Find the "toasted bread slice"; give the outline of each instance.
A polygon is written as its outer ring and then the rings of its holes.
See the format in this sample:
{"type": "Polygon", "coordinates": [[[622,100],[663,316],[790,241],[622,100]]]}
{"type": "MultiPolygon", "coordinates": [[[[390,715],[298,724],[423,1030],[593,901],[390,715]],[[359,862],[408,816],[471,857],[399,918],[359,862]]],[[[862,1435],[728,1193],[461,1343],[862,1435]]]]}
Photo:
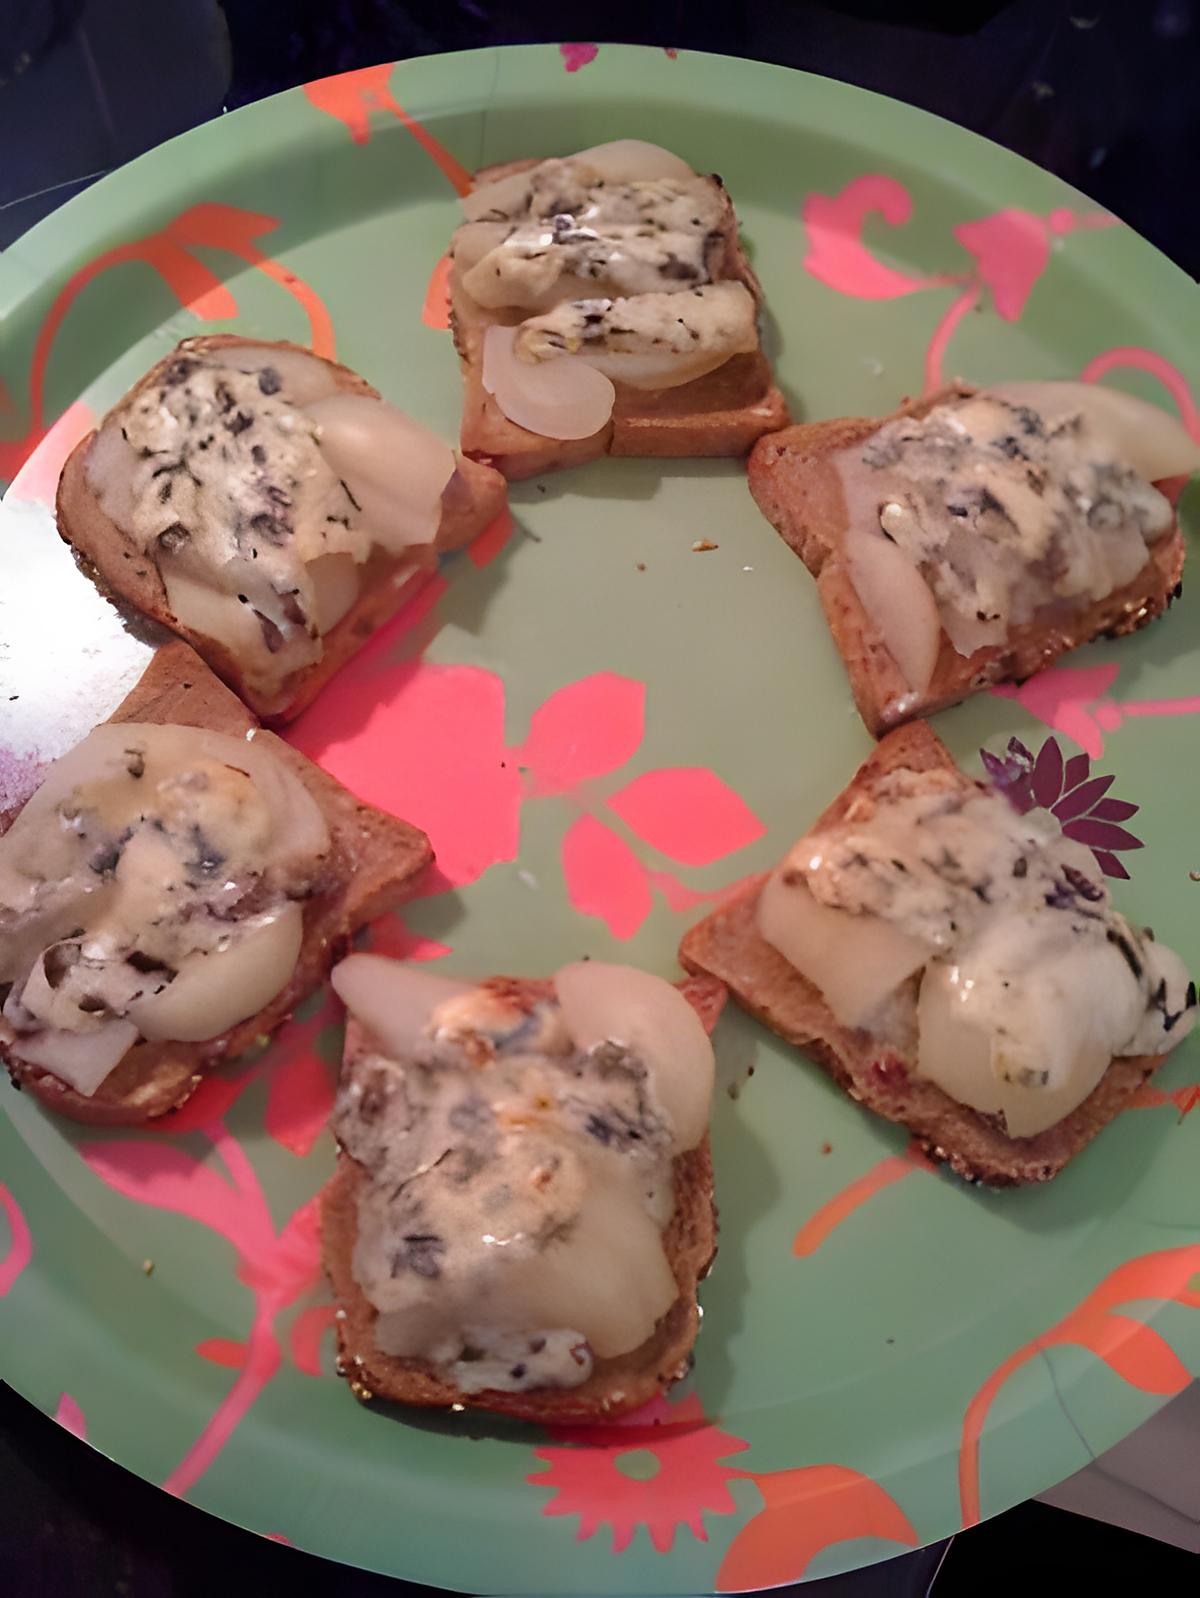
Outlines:
{"type": "MultiPolygon", "coordinates": [[[[73,548],[82,567],[109,597],[126,603],[183,638],[242,699],[262,722],[277,726],[295,718],[358,649],[402,607],[411,579],[439,553],[461,548],[481,532],[506,506],[506,485],[500,474],[485,464],[459,456],[457,484],[443,505],[440,527],[432,550],[416,550],[405,559],[376,547],[362,569],[359,595],[349,610],[324,637],[322,659],[292,673],[268,696],[247,682],[238,659],[225,643],[196,631],[173,616],[158,568],[103,512],[85,474],[88,452],[96,435],[94,430],[75,447],[63,468],[56,500],[59,533],[73,548]]],[[[155,384],[166,367],[181,354],[196,354],[248,344],[260,347],[273,342],[226,335],[210,335],[186,339],[142,378],[114,409],[121,409],[137,394],[155,384]]],[[[380,398],[375,388],[347,367],[327,361],[342,392],[380,398]]],[[[311,351],[285,341],[274,341],[281,350],[290,350],[317,358],[311,351]]]]}
{"type": "MultiPolygon", "coordinates": [[[[339,1154],[337,1169],[322,1198],[322,1248],[324,1264],[338,1303],[339,1368],[360,1400],[377,1398],[417,1407],[469,1406],[544,1424],[609,1420],[641,1406],[686,1373],[700,1322],[696,1291],[716,1253],[716,1217],[708,1137],[674,1161],[675,1208],[665,1233],[665,1248],[679,1291],[678,1298],[643,1345],[627,1355],[597,1361],[588,1380],[574,1388],[535,1389],[522,1392],[488,1391],[466,1394],[444,1380],[429,1363],[381,1353],[375,1346],[373,1329],[377,1314],[352,1274],[359,1196],[368,1179],[365,1169],[344,1152],[339,1154]]],[[[702,975],[679,985],[709,1030],[714,1026],[726,997],[722,984],[702,975]]],[[[371,1047],[370,1035],[353,1019],[347,1027],[346,1056],[371,1047]]],[[[544,992],[546,984],[512,979],[516,987],[544,992]]]]}
{"type": "MultiPolygon", "coordinates": [[[[463,452],[488,459],[511,481],[610,455],[665,458],[743,456],[760,437],[788,424],[786,399],[775,385],[769,363],[762,350],[735,356],[709,374],[674,388],[651,392],[617,382],[612,420],[597,433],[581,440],[555,440],[526,430],[507,418],[482,383],[483,336],[490,325],[515,325],[531,312],[485,310],[463,290],[456,271],[450,270],[451,328],[461,362],[465,387],[461,439],[463,452]]],[[[732,204],[725,194],[724,245],[717,278],[742,281],[760,306],[763,299],[761,287],[741,246],[732,204]]],[[[537,158],[491,166],[474,174],[480,186],[538,165],[537,158]]]]}
{"type": "MultiPolygon", "coordinates": [[[[819,993],[757,930],[757,905],[765,876],[755,879],[686,934],[679,952],[685,970],[717,976],[751,1014],[816,1060],[852,1098],[886,1118],[906,1126],[931,1157],[944,1162],[965,1179],[999,1187],[1045,1181],[1062,1169],[1129,1101],[1161,1062],[1161,1057],[1115,1057],[1090,1095],[1060,1122],[1031,1138],[1011,1138],[988,1118],[952,1098],[932,1082],[912,1075],[903,1060],[868,1034],[839,1024],[819,993]]],[[[888,734],[814,826],[814,832],[840,821],[855,794],[872,791],[883,774],[898,768],[958,771],[941,742],[924,723],[914,723],[888,734]]],[[[964,786],[974,786],[959,773],[964,786]]]]}
{"type": "Polygon", "coordinates": [[[876,737],[903,720],[924,718],[998,682],[1021,682],[1053,663],[1061,654],[1099,636],[1117,637],[1137,630],[1164,612],[1178,592],[1186,549],[1177,524],[1151,547],[1146,564],[1131,582],[1085,609],[1049,620],[1035,620],[1013,628],[1005,644],[981,648],[968,657],[958,654],[944,633],[930,685],[924,695],[914,695],[885,645],[878,627],[863,607],[841,556],[848,515],[841,483],[830,457],[863,441],[895,416],[922,417],[937,405],[975,391],[957,383],[921,400],[907,402],[886,419],[846,418],[790,427],[758,442],[748,462],[749,487],[759,507],[812,573],[831,633],[844,662],[856,704],[867,727],[876,737]]]}
{"type": "MultiPolygon", "coordinates": [[[[110,1125],[143,1123],[179,1106],[191,1095],[206,1070],[240,1054],[287,1019],[294,1008],[321,983],[357,929],[408,897],[433,853],[426,834],[407,823],[360,803],[340,784],[272,733],[260,733],[257,737],[301,779],[324,813],[333,844],[324,887],[303,905],[303,944],[291,980],[262,1011],[203,1044],[138,1041],[91,1096],[83,1096],[51,1073],[7,1055],[1,1042],[0,1055],[17,1085],[26,1086],[49,1108],[79,1121],[110,1125]]],[[[241,737],[256,724],[239,700],[213,676],[188,645],[172,641],[158,650],[138,683],[109,719],[200,727],[241,737]]]]}

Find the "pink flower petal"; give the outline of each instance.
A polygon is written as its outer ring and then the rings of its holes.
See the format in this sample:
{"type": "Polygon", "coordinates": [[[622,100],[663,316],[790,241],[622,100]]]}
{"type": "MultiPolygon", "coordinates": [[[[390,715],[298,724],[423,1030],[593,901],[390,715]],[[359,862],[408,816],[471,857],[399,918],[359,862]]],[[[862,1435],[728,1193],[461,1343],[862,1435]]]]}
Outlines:
{"type": "Polygon", "coordinates": [[[7,1294],[28,1265],[32,1256],[32,1241],[31,1234],[23,1213],[12,1193],[4,1184],[0,1182],[0,1208],[7,1220],[10,1240],[6,1252],[0,1259],[0,1299],[7,1294]]]}
{"type": "Polygon", "coordinates": [[[225,1338],[208,1338],[195,1346],[195,1353],[207,1361],[227,1368],[240,1369],[245,1365],[247,1350],[244,1342],[225,1338]]]}
{"type": "Polygon", "coordinates": [[[504,742],[505,697],[503,679],[482,667],[407,662],[363,679],[358,656],[290,731],[290,739],[359,797],[423,828],[431,838],[442,874],[456,887],[475,880],[495,862],[514,859],[518,848],[520,782],[516,760],[504,742]]]}
{"type": "Polygon", "coordinates": [[[314,1377],[323,1375],[321,1359],[324,1335],[335,1326],[335,1306],[331,1304],[308,1305],[298,1313],[292,1323],[289,1339],[293,1362],[300,1371],[314,1377]]]}
{"type": "Polygon", "coordinates": [[[1063,765],[1062,753],[1055,739],[1051,737],[1044,742],[1035,762],[1032,778],[1032,789],[1035,801],[1039,805],[1048,808],[1058,799],[1062,791],[1063,765]]]}
{"type": "Polygon", "coordinates": [[[559,48],[567,73],[573,73],[594,60],[598,53],[599,46],[594,43],[562,43],[559,48]]]}
{"type": "Polygon", "coordinates": [[[57,1423],[75,1436],[86,1441],[87,1431],[85,1416],[79,1404],[70,1394],[62,1392],[54,1417],[57,1423]]]}
{"type": "Polygon", "coordinates": [[[1059,801],[1051,806],[1053,814],[1062,822],[1066,822],[1084,814],[1107,793],[1116,777],[1110,775],[1093,778],[1072,789],[1069,783],[1063,784],[1067,791],[1059,801]]]}
{"type": "Polygon", "coordinates": [[[514,529],[514,523],[510,512],[506,506],[467,548],[468,559],[478,568],[484,567],[497,557],[510,540],[514,529]]]}
{"type": "Polygon", "coordinates": [[[262,1240],[248,1236],[248,1212],[241,1195],[223,1178],[182,1149],[157,1141],[99,1141],[82,1144],[79,1152],[94,1174],[116,1192],[133,1201],[186,1216],[224,1237],[239,1251],[262,1240]]]}
{"type": "Polygon", "coordinates": [[[710,769],[697,767],[655,769],[638,777],[609,798],[610,806],[642,840],[671,859],[693,866],[710,864],[754,842],[764,834],[765,827],[742,799],[710,769]]]}
{"type": "Polygon", "coordinates": [[[272,1139],[298,1157],[306,1157],[325,1128],[334,1103],[336,1066],[323,1058],[317,1039],[306,1038],[289,1054],[271,1065],[264,1127],[272,1139]]]}
{"type": "Polygon", "coordinates": [[[528,736],[512,756],[533,773],[533,792],[539,796],[566,792],[584,782],[606,774],[625,764],[638,749],[644,733],[645,684],[613,673],[598,673],[563,687],[546,700],[531,718],[528,736]]]}
{"type": "Polygon", "coordinates": [[[11,499],[41,503],[53,510],[61,470],[67,457],[76,444],[92,430],[97,419],[87,404],[77,399],[58,418],[45,433],[37,447],[13,479],[9,492],[11,499]]]}
{"type": "Polygon", "coordinates": [[[1042,218],[1018,209],[1008,208],[985,218],[955,226],[953,231],[958,240],[976,259],[979,275],[992,292],[997,312],[1004,320],[1017,321],[1034,286],[1049,261],[1048,231],[1042,218]]]}
{"type": "Polygon", "coordinates": [[[862,237],[867,221],[877,214],[892,227],[904,224],[911,217],[912,203],[908,190],[894,178],[881,174],[868,174],[854,179],[835,196],[812,194],[803,202],[802,219],[808,235],[808,250],[803,262],[804,269],[823,283],[841,293],[870,300],[882,300],[904,296],[946,280],[911,276],[892,268],[872,254],[862,237]]]}
{"type": "Polygon", "coordinates": [[[250,1065],[233,1074],[226,1070],[210,1073],[203,1078],[195,1091],[179,1108],[147,1122],[141,1130],[146,1133],[172,1135],[178,1133],[203,1130],[221,1120],[258,1074],[256,1065],[250,1065]]]}
{"type": "Polygon", "coordinates": [[[652,896],[645,871],[624,841],[593,817],[585,815],[578,818],[567,831],[562,844],[562,863],[569,898],[577,913],[602,918],[613,938],[629,939],[638,931],[652,907],[652,896]]]}
{"type": "MultiPolygon", "coordinates": [[[[369,935],[369,951],[395,959],[422,962],[442,958],[452,952],[450,947],[416,932],[407,925],[399,913],[391,913],[372,923],[369,935]]],[[[431,889],[434,873],[430,872],[422,881],[422,889],[431,889]]],[[[439,891],[445,891],[450,887],[447,883],[439,891]]]]}

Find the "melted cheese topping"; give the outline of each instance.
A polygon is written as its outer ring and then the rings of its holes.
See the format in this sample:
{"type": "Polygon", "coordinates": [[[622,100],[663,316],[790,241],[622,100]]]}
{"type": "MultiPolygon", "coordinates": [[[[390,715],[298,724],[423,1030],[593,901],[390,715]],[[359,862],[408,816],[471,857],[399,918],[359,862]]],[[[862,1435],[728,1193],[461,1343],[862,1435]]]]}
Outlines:
{"type": "Polygon", "coordinates": [[[322,636],[358,596],[358,571],[377,546],[400,554],[408,544],[428,542],[436,531],[439,497],[455,469],[452,450],[382,401],[338,393],[333,374],[320,360],[297,351],[234,346],[175,357],[156,381],[107,418],[88,455],[87,473],[102,510],[158,569],[177,620],[226,645],[256,688],[267,693],[290,674],[322,658],[322,636]],[[410,503],[415,480],[420,503],[410,503]]]}
{"type": "MultiPolygon", "coordinates": [[[[595,1360],[627,1353],[646,1341],[679,1293],[663,1247],[662,1230],[674,1209],[672,1158],[703,1135],[712,1089],[713,1055],[696,1017],[682,1048],[693,1066],[686,1087],[668,1070],[664,1078],[652,1063],[662,1044],[675,1048],[681,996],[666,984],[639,972],[636,1007],[612,1018],[611,1035],[598,1042],[587,977],[572,986],[568,1005],[586,1042],[578,1041],[569,1023],[567,994],[532,999],[503,982],[468,989],[372,956],[353,956],[335,971],[334,982],[355,1013],[371,1016],[373,1047],[346,1060],[334,1122],[337,1137],[370,1178],[360,1198],[353,1273],[378,1313],[375,1340],[384,1352],[428,1360],[465,1392],[576,1385],[588,1378],[595,1360]],[[381,1030],[394,1039],[386,1052],[379,1046],[381,1030]]],[[[601,1004],[608,973],[619,969],[598,967],[601,1004]]]]}
{"type": "MultiPolygon", "coordinates": [[[[726,249],[726,207],[717,181],[694,174],[668,152],[630,143],[543,162],[529,172],[504,179],[468,199],[470,220],[456,234],[453,250],[463,291],[485,309],[525,312],[513,347],[517,359],[531,365],[573,357],[631,385],[653,390],[688,381],[757,346],[756,305],[743,283],[720,282],[726,249]]],[[[504,382],[490,388],[504,409],[504,382]]]]}
{"type": "Polygon", "coordinates": [[[934,595],[939,622],[960,655],[1004,642],[1012,628],[1058,610],[1081,610],[1134,580],[1149,558],[1148,546],[1170,529],[1173,514],[1166,498],[1139,475],[1105,431],[1080,406],[1048,418],[1028,404],[985,392],[936,407],[923,420],[901,417],[888,422],[867,440],[835,457],[847,503],[855,553],[850,572],[861,599],[887,630],[903,633],[903,619],[886,616],[887,605],[857,575],[885,539],[915,568],[934,595]]]}
{"type": "Polygon", "coordinates": [[[54,766],[0,843],[0,984],[5,984],[5,1039],[14,1054],[57,1072],[85,1092],[92,1092],[137,1036],[203,1042],[254,1014],[286,985],[296,964],[302,928],[300,901],[319,888],[331,841],[321,812],[298,778],[262,745],[196,728],[127,723],[102,725],[54,766]]]}
{"type": "Polygon", "coordinates": [[[959,1101],[998,1118],[1011,1136],[1031,1136],[1056,1123],[1088,1095],[1114,1056],[1166,1053],[1194,1024],[1195,991],[1178,956],[1135,928],[1115,909],[1091,851],[1061,835],[1052,817],[1018,814],[1000,794],[964,785],[954,773],[899,770],[882,779],[874,796],[857,795],[840,825],[802,839],[769,881],[759,909],[762,934],[821,989],[837,1019],[887,1043],[959,1101]]]}

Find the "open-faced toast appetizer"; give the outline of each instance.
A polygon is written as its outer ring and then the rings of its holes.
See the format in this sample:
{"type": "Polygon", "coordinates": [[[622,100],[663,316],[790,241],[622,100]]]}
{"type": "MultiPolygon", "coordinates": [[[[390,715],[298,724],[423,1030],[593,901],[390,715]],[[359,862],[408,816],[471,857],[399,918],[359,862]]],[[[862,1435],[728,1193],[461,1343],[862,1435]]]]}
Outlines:
{"type": "Polygon", "coordinates": [[[663,457],[736,456],[789,419],[759,340],[761,289],[740,245],[734,209],[719,177],[698,175],[678,155],[637,140],[619,140],[561,159],[519,161],[483,170],[462,203],[467,220],[453,235],[451,285],[452,327],[466,382],[461,447],[492,460],[511,480],[610,454],[663,457]]]}
{"type": "Polygon", "coordinates": [[[856,1101],[909,1128],[925,1149],[967,1178],[1002,1185],[1046,1180],[1054,1175],[1117,1113],[1194,1024],[1196,992],[1179,957],[1116,912],[1092,852],[1064,836],[1046,812],[1020,815],[1005,796],[961,774],[928,726],[916,722],[885,737],[845,790],[769,876],[757,879],[685,935],[680,952],[684,968],[719,977],[750,1012],[817,1060],[856,1101]]]}
{"type": "Polygon", "coordinates": [[[566,967],[550,980],[495,978],[474,987],[372,955],[354,954],[334,970],[333,985],[350,1010],[342,1083],[332,1123],[342,1151],[323,1203],[323,1255],[338,1303],[339,1363],[355,1394],[422,1406],[478,1407],[534,1420],[604,1419],[636,1408],[686,1372],[699,1323],[696,1290],[716,1250],[708,1126],[715,1063],[707,1034],[724,1001],[724,988],[710,979],[692,979],[679,989],[643,971],[585,961],[566,967]]]}
{"type": "Polygon", "coordinates": [[[262,729],[185,644],[164,645],[116,713],[46,770],[41,784],[0,838],[0,1054],[14,1080],[56,1110],[80,1120],[112,1124],[144,1122],[183,1103],[208,1067],[235,1056],[278,1025],[325,977],[357,928],[407,897],[433,853],[422,831],[366,806],[284,742],[262,729]]]}
{"type": "Polygon", "coordinates": [[[863,720],[873,733],[938,710],[998,681],[1022,681],[1082,642],[1132,632],[1164,612],[1179,589],[1185,551],[1169,497],[1156,486],[1200,467],[1200,448],[1174,417],[1123,392],[1093,385],[1047,382],[1003,385],[979,392],[960,384],[913,403],[884,419],[850,418],[792,427],[759,442],[749,459],[749,485],[760,508],[811,571],[863,720]]]}
{"type": "Polygon", "coordinates": [[[104,589],[185,638],[261,719],[277,724],[298,714],[337,670],[401,606],[405,585],[419,566],[470,541],[504,508],[505,482],[492,468],[459,456],[442,439],[386,402],[357,374],[298,346],[219,335],[187,339],[155,366],[74,450],[62,473],[57,504],[59,530],[104,589]]]}

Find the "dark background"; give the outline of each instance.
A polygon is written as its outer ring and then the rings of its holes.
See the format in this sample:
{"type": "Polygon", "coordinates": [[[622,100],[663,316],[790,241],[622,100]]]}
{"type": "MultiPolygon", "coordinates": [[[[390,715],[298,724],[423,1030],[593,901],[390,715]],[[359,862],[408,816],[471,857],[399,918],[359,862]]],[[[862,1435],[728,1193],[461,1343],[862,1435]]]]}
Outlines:
{"type": "Polygon", "coordinates": [[[1195,200],[1200,149],[1200,0],[957,0],[951,5],[908,0],[660,0],[613,0],[587,7],[560,0],[177,0],[0,0],[0,248],[97,175],[203,118],[306,80],[381,60],[508,42],[613,40],[756,57],[832,76],[909,101],[995,139],[1080,187],[1163,249],[1194,276],[1200,274],[1200,207],[1195,200]]]}
{"type": "MultiPolygon", "coordinates": [[[[1195,277],[1200,271],[1200,0],[960,0],[953,5],[855,0],[662,1],[610,0],[601,8],[527,0],[222,0],[0,0],[0,249],[107,170],[203,119],[298,83],[376,61],[499,43],[572,40],[630,42],[756,57],[832,76],[909,101],[1003,143],[1081,188],[1149,238],[1195,277]]],[[[0,1594],[14,1598],[182,1598],[286,1592],[364,1598],[418,1590],[326,1564],[221,1524],[120,1471],[0,1386],[0,1594]]],[[[1038,1594],[1098,1581],[1102,1590],[1168,1593],[1194,1589],[1197,1562],[1177,1550],[1036,1503],[1012,1511],[938,1549],[802,1590],[813,1598],[915,1598],[932,1587],[936,1598],[1007,1588],[1038,1594]]]]}

